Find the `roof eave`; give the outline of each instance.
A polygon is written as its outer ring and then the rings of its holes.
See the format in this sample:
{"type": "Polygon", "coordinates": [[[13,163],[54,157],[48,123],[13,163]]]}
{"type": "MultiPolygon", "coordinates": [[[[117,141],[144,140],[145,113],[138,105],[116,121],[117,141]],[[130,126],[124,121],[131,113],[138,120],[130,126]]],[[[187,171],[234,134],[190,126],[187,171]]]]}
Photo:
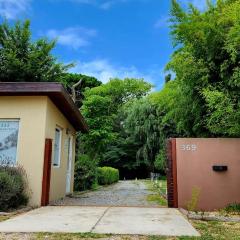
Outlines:
{"type": "Polygon", "coordinates": [[[37,82],[0,82],[0,96],[48,96],[57,107],[64,115],[72,125],[76,131],[80,131],[83,133],[88,133],[89,131],[88,126],[81,113],[73,101],[69,94],[65,89],[61,83],[37,82]]]}

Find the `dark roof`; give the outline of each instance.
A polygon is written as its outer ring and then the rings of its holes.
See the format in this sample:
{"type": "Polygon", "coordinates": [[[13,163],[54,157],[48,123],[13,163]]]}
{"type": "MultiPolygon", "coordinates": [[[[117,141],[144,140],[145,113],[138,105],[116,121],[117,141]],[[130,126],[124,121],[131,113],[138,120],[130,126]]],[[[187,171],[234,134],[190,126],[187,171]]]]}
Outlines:
{"type": "Polygon", "coordinates": [[[88,127],[82,115],[69,94],[65,89],[62,84],[58,83],[40,82],[2,82],[0,85],[0,96],[48,96],[57,107],[64,115],[72,125],[76,131],[80,131],[86,133],[88,132],[88,127]]]}

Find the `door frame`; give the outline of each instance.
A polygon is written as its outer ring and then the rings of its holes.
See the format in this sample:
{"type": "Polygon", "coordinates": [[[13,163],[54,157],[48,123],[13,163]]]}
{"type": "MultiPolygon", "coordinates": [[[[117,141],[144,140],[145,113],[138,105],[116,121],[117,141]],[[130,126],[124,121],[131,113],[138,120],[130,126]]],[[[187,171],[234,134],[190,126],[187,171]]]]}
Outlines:
{"type": "Polygon", "coordinates": [[[45,206],[49,204],[50,187],[51,175],[52,156],[52,139],[45,139],[45,143],[44,158],[43,170],[42,185],[41,205],[41,206],[45,206]]]}
{"type": "Polygon", "coordinates": [[[66,187],[65,192],[66,190],[66,195],[71,193],[71,189],[72,175],[72,171],[73,155],[73,135],[70,135],[68,138],[68,149],[67,160],[66,177],[66,187]],[[68,178],[70,178],[69,180],[68,182],[68,178]]]}

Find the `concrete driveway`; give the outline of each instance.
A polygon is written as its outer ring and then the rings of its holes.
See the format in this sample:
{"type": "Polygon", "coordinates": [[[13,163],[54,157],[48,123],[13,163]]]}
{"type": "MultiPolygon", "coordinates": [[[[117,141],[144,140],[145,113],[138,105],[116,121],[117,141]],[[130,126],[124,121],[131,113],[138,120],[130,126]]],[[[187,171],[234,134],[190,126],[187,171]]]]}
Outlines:
{"type": "Polygon", "coordinates": [[[160,208],[134,207],[110,207],[66,206],[49,206],[36,209],[3,222],[0,222],[0,232],[53,232],[76,233],[83,232],[121,234],[154,235],[171,236],[199,236],[199,234],[177,209],[160,208]]]}

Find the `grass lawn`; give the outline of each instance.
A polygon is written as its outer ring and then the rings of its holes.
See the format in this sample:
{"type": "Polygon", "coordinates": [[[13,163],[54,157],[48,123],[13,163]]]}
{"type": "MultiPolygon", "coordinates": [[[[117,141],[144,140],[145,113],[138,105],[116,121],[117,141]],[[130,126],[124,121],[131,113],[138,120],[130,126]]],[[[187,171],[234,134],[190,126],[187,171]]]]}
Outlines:
{"type": "Polygon", "coordinates": [[[0,215],[0,222],[3,221],[4,221],[10,218],[9,216],[4,216],[0,215]]]}
{"type": "MultiPolygon", "coordinates": [[[[107,239],[111,238],[112,239],[126,239],[133,240],[137,239],[150,240],[162,240],[160,239],[167,240],[188,240],[192,239],[193,240],[197,239],[202,240],[210,240],[214,239],[219,240],[240,240],[240,223],[232,223],[214,222],[196,221],[192,221],[192,223],[197,230],[201,233],[202,237],[198,238],[186,237],[178,237],[180,238],[149,236],[132,236],[124,235],[126,236],[116,235],[109,235],[87,234],[50,234],[47,239],[51,240],[55,240],[60,239],[58,240],[73,239],[94,239],[98,238],[107,239]]],[[[36,239],[41,240],[45,239],[46,234],[38,234],[36,239]]]]}
{"type": "Polygon", "coordinates": [[[162,179],[156,182],[153,182],[149,180],[144,180],[144,182],[147,186],[148,188],[152,193],[147,196],[147,201],[151,202],[155,202],[159,204],[161,206],[167,206],[167,201],[164,197],[164,194],[166,194],[167,183],[166,179],[162,179]]]}
{"type": "Polygon", "coordinates": [[[88,233],[80,234],[52,234],[48,233],[26,234],[8,234],[6,235],[0,234],[0,240],[6,239],[37,240],[81,240],[79,239],[86,240],[102,239],[121,240],[138,240],[136,239],[143,240],[240,240],[240,223],[232,223],[214,222],[196,221],[192,221],[192,223],[197,230],[201,233],[202,237],[176,237],[178,238],[171,237],[149,236],[139,236],[133,235],[135,236],[125,235],[109,235],[88,233]]]}
{"type": "Polygon", "coordinates": [[[224,222],[219,222],[209,221],[211,222],[203,221],[191,221],[191,222],[196,229],[201,233],[202,237],[198,239],[207,240],[215,239],[218,240],[239,240],[240,238],[240,223],[224,222]]]}
{"type": "Polygon", "coordinates": [[[167,200],[161,196],[162,195],[155,193],[157,194],[151,194],[147,196],[147,201],[149,202],[153,202],[157,203],[161,206],[165,206],[163,207],[167,206],[167,200]]]}

